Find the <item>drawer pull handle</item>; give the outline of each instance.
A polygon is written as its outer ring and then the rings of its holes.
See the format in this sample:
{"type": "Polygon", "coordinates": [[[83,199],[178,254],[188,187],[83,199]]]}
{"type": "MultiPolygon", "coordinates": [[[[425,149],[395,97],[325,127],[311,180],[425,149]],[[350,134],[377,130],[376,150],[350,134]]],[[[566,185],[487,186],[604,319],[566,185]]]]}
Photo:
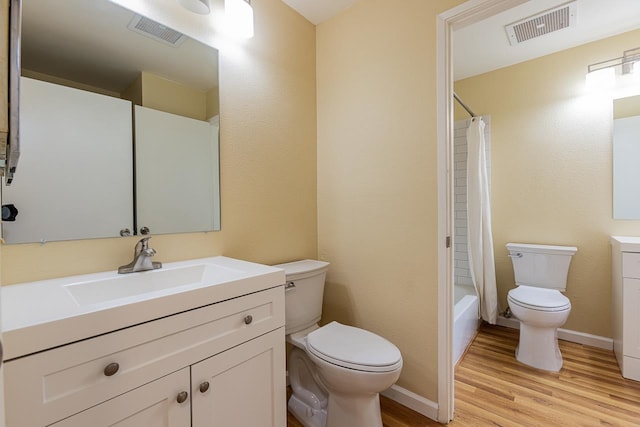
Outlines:
{"type": "Polygon", "coordinates": [[[201,393],[205,393],[209,388],[210,384],[209,383],[205,381],[206,382],[201,383],[199,387],[199,389],[201,393]]]}
{"type": "Polygon", "coordinates": [[[176,401],[180,404],[185,402],[188,398],[188,392],[184,391],[178,393],[176,401]]]}
{"type": "Polygon", "coordinates": [[[244,323],[247,325],[251,324],[253,320],[253,319],[252,315],[248,315],[244,317],[244,323]]]}
{"type": "Polygon", "coordinates": [[[112,376],[118,372],[119,368],[119,364],[114,362],[107,365],[104,369],[104,375],[108,377],[112,376]]]}

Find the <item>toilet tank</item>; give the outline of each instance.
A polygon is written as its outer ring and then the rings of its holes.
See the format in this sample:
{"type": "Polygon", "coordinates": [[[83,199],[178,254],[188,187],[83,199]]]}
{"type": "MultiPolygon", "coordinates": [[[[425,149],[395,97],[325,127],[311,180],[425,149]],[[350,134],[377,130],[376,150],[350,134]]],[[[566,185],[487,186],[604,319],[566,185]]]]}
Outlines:
{"type": "Polygon", "coordinates": [[[513,265],[515,276],[516,285],[522,285],[543,288],[555,289],[561,291],[565,291],[569,267],[572,257],[577,251],[577,247],[544,245],[513,243],[508,243],[506,246],[509,252],[513,265]]]}
{"type": "Polygon", "coordinates": [[[294,333],[310,327],[319,322],[322,312],[323,295],[326,273],[328,269],[329,263],[315,260],[301,260],[273,266],[284,269],[286,277],[285,294],[285,334],[294,333]]]}

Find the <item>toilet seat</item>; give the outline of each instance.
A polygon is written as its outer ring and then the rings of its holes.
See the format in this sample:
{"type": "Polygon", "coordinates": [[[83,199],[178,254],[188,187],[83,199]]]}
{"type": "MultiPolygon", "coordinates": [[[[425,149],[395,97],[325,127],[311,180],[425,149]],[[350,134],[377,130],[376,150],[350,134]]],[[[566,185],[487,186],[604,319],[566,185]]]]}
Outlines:
{"type": "Polygon", "coordinates": [[[360,371],[373,372],[389,372],[402,368],[401,354],[397,347],[385,339],[375,334],[365,330],[341,324],[337,322],[332,322],[307,335],[307,348],[310,353],[329,363],[346,368],[360,371]]]}
{"type": "Polygon", "coordinates": [[[521,285],[516,288],[508,291],[508,298],[509,302],[531,310],[550,312],[555,312],[569,310],[571,307],[570,300],[556,289],[537,288],[528,286],[521,285]]]}

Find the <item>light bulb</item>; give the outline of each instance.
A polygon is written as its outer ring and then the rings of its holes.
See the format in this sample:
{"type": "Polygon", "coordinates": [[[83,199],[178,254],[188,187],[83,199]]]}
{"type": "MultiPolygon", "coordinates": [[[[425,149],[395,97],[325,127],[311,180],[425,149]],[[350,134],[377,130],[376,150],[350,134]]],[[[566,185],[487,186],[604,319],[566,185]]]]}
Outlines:
{"type": "Polygon", "coordinates": [[[589,91],[600,91],[612,89],[615,85],[615,69],[611,67],[589,72],[586,76],[586,86],[589,91]]]}
{"type": "Polygon", "coordinates": [[[206,15],[210,13],[209,0],[178,0],[180,4],[188,10],[197,14],[206,15]]]}
{"type": "Polygon", "coordinates": [[[250,38],[254,36],[253,15],[253,9],[249,2],[244,0],[225,0],[225,15],[227,30],[230,34],[245,38],[250,38]]]}

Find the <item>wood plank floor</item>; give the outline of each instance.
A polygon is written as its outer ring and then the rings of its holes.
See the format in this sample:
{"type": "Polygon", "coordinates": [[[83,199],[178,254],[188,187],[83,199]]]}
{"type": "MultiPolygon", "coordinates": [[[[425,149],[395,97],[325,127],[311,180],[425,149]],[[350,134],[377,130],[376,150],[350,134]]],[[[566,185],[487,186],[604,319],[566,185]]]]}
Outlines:
{"type": "MultiPolygon", "coordinates": [[[[449,425],[454,427],[475,426],[640,426],[640,382],[622,379],[613,352],[568,342],[559,341],[564,360],[563,369],[558,373],[550,373],[525,366],[515,360],[514,353],[518,339],[518,330],[496,326],[483,325],[474,341],[456,368],[455,379],[455,419],[449,425]]],[[[380,397],[384,427],[417,427],[438,426],[439,424],[386,398],[380,397]]],[[[303,427],[289,413],[288,427],[303,427]]]]}

